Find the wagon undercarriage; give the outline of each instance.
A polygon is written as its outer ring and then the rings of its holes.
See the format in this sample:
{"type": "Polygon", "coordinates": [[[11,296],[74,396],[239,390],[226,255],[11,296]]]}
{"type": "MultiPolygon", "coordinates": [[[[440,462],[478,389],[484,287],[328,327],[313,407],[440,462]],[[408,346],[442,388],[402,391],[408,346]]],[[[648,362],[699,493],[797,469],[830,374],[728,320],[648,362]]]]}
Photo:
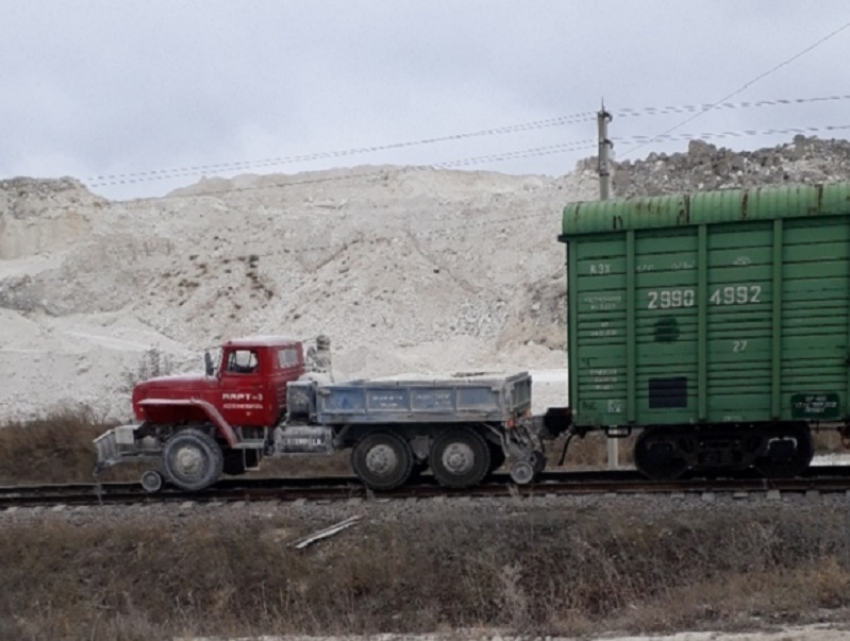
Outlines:
{"type": "Polygon", "coordinates": [[[792,477],[801,474],[811,462],[814,451],[810,427],[806,423],[705,426],[697,430],[692,426],[657,426],[644,429],[635,443],[634,458],[637,469],[652,479],[676,479],[689,470],[705,472],[737,470],[754,467],[763,475],[770,478],[792,477]]]}

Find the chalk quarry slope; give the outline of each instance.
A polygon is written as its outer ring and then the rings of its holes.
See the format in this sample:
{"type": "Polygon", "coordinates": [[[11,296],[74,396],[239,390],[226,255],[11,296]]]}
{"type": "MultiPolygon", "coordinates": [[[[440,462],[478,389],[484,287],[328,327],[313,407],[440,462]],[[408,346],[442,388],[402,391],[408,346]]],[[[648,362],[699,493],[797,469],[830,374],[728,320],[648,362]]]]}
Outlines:
{"type": "Polygon", "coordinates": [[[307,339],[324,332],[332,337],[335,368],[345,376],[492,368],[548,368],[565,366],[564,248],[557,241],[562,206],[569,200],[594,198],[597,184],[589,171],[557,178],[391,167],[365,167],[286,176],[275,175],[206,180],[158,199],[112,202],[95,196],[74,179],[42,180],[19,178],[0,182],[0,415],[5,420],[27,419],[61,409],[92,408],[99,417],[121,420],[129,415],[128,394],[134,381],[152,374],[199,368],[201,350],[230,337],[255,334],[280,334],[307,339]]]}
{"type": "MultiPolygon", "coordinates": [[[[201,351],[227,338],[253,334],[283,334],[307,340],[322,332],[331,335],[335,369],[342,377],[393,374],[408,371],[565,368],[566,317],[564,251],[556,239],[565,202],[597,198],[597,181],[592,158],[564,177],[513,176],[494,173],[374,166],[287,175],[247,175],[229,179],[206,179],[162,198],[115,202],[96,196],[75,179],[41,180],[20,177],[0,182],[0,422],[30,419],[63,409],[91,408],[97,417],[119,421],[129,416],[129,392],[134,382],[154,374],[201,368],[201,351]]],[[[685,152],[614,165],[614,187],[618,195],[655,195],[672,191],[778,183],[850,180],[850,142],[799,137],[787,144],[754,152],[735,152],[696,142],[685,152]]],[[[559,382],[541,404],[561,402],[565,392],[559,382]]]]}

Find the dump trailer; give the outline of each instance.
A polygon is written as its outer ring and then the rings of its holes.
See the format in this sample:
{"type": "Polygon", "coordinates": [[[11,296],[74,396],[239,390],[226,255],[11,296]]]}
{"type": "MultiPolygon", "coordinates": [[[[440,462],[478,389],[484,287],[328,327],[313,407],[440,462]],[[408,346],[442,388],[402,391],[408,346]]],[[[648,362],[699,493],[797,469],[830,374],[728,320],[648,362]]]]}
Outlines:
{"type": "MultiPolygon", "coordinates": [[[[208,356],[205,374],[161,377],[137,385],[132,396],[136,422],[114,428],[94,440],[98,456],[96,472],[127,461],[147,461],[151,467],[141,478],[146,490],[158,491],[164,479],[186,491],[202,490],[216,482],[222,474],[235,475],[258,468],[263,457],[297,455],[317,457],[350,448],[352,469],[371,489],[386,490],[401,486],[429,467],[440,484],[451,487],[475,486],[510,457],[512,475],[517,482],[528,483],[546,466],[537,424],[531,417],[531,377],[527,372],[454,374],[443,376],[413,375],[335,383],[327,372],[305,367],[305,350],[300,342],[280,337],[250,337],[224,343],[218,366],[208,356]]],[[[315,361],[330,363],[321,353],[315,361]]],[[[329,353],[327,338],[323,348],[329,353]]]]}
{"type": "Polygon", "coordinates": [[[674,478],[689,470],[719,470],[754,467],[767,477],[799,475],[812,460],[812,428],[833,427],[850,437],[850,184],[842,184],[768,187],[571,204],[564,209],[561,239],[567,246],[568,311],[571,429],[575,434],[600,429],[617,438],[639,430],[633,455],[637,468],[652,478],[674,478]]]}
{"type": "Polygon", "coordinates": [[[274,432],[273,449],[275,454],[304,453],[328,453],[344,448],[352,448],[351,461],[356,475],[373,489],[388,489],[399,486],[428,466],[440,484],[452,487],[468,487],[480,483],[487,474],[504,463],[508,454],[513,458],[514,476],[525,483],[542,467],[542,446],[532,429],[531,414],[531,376],[526,372],[510,374],[491,373],[457,374],[445,376],[407,375],[330,384],[307,380],[290,383],[287,390],[287,421],[274,432]]]}

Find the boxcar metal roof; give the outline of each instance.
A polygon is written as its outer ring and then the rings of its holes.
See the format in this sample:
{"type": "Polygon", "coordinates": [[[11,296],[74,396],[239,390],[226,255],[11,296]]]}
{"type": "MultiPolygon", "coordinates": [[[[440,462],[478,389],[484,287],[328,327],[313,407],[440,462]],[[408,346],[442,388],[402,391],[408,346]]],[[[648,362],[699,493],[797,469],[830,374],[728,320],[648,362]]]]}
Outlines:
{"type": "Polygon", "coordinates": [[[701,192],[665,196],[603,201],[593,201],[570,203],[564,208],[561,240],[567,240],[570,236],[637,229],[674,227],[693,225],[814,216],[850,215],[850,183],[834,183],[822,185],[789,185],[701,192]]]}

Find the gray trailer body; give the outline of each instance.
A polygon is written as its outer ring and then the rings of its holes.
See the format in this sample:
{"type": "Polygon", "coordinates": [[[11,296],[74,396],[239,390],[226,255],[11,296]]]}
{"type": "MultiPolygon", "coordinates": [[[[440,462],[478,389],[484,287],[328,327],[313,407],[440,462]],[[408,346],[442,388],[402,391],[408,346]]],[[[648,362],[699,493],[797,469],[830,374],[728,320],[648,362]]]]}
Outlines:
{"type": "Polygon", "coordinates": [[[323,384],[311,381],[301,381],[288,384],[287,405],[290,423],[305,419],[320,425],[335,426],[363,424],[448,423],[486,423],[509,424],[527,415],[531,407],[531,378],[527,371],[512,374],[492,373],[458,374],[439,377],[423,375],[411,375],[350,381],[337,384],[323,384]]]}

